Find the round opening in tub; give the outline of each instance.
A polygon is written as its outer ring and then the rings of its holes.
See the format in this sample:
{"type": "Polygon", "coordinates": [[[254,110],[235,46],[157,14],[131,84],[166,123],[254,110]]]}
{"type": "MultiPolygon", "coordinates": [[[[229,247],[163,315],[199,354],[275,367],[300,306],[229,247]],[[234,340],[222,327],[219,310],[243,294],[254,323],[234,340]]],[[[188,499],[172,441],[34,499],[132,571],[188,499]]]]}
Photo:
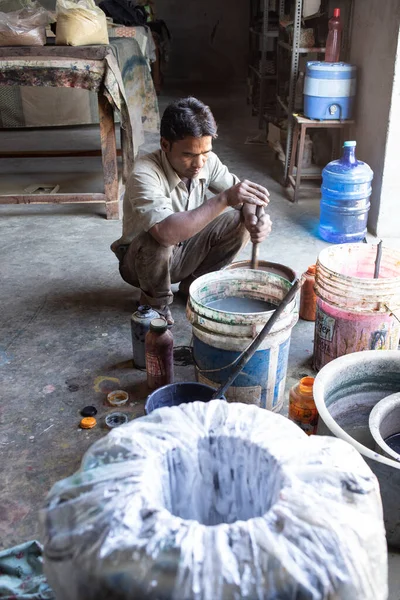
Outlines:
{"type": "Polygon", "coordinates": [[[210,436],[199,441],[195,454],[188,449],[177,448],[169,451],[165,456],[165,468],[168,475],[165,480],[163,492],[165,507],[174,515],[183,519],[195,520],[207,526],[212,526],[224,523],[229,524],[239,521],[244,521],[264,515],[277,500],[283,484],[283,474],[276,460],[267,451],[248,441],[240,438],[210,436]]]}

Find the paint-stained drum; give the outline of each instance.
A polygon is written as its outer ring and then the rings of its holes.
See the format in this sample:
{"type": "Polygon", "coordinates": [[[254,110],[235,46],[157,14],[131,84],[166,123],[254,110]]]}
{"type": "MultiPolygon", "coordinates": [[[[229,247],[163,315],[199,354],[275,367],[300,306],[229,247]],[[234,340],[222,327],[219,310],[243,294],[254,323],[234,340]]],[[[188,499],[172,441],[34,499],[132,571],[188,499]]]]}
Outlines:
{"type": "Polygon", "coordinates": [[[338,357],[355,352],[367,350],[397,350],[400,333],[400,323],[392,312],[400,307],[400,251],[383,247],[379,277],[374,279],[374,274],[377,246],[366,244],[346,244],[327,248],[320,253],[317,261],[315,290],[317,297],[317,306],[314,342],[314,365],[317,370],[338,357]]]}

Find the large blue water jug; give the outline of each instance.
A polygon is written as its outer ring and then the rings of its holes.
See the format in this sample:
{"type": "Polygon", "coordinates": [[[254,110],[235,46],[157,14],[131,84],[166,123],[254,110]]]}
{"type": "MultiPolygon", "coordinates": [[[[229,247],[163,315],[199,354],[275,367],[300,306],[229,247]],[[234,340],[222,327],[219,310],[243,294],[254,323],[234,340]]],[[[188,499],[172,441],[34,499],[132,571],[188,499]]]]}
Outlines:
{"type": "Polygon", "coordinates": [[[331,243],[347,243],[360,241],[365,237],[367,230],[367,219],[370,206],[371,182],[373,178],[373,173],[370,167],[365,163],[356,159],[355,153],[356,141],[345,141],[343,155],[339,160],[332,161],[323,169],[322,174],[323,183],[321,189],[322,195],[320,209],[320,217],[319,234],[325,240],[331,243]]]}

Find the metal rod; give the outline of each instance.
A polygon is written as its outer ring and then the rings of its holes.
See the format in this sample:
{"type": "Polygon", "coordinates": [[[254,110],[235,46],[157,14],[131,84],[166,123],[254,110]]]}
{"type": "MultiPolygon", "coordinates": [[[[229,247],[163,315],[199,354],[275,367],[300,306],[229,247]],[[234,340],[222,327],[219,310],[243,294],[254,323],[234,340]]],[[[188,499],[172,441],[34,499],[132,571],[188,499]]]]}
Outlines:
{"type": "Polygon", "coordinates": [[[293,117],[295,90],[298,76],[299,64],[299,54],[303,0],[296,0],[295,8],[293,32],[293,37],[291,63],[289,82],[289,88],[287,132],[284,171],[284,184],[288,185],[288,173],[292,147],[292,141],[294,122],[293,117]]]}
{"type": "Polygon", "coordinates": [[[263,126],[265,90],[266,84],[264,79],[266,72],[266,64],[267,42],[267,38],[269,23],[269,0],[264,0],[263,5],[263,20],[261,42],[261,59],[260,70],[259,93],[259,127],[261,130],[263,126]]]}
{"type": "Polygon", "coordinates": [[[382,253],[382,239],[378,244],[377,248],[377,252],[375,264],[374,277],[375,279],[379,278],[379,274],[381,261],[382,253]]]}
{"type": "MultiPolygon", "coordinates": [[[[251,269],[258,269],[258,258],[259,244],[257,243],[253,243],[251,262],[251,269]]],[[[263,207],[261,206],[257,206],[255,214],[257,218],[257,220],[262,216],[263,212],[263,207]]]]}
{"type": "Polygon", "coordinates": [[[226,382],[219,387],[212,396],[212,399],[220,399],[242,370],[247,363],[252,357],[277,321],[286,307],[293,299],[303,284],[305,277],[303,276],[300,278],[295,280],[292,286],[275,310],[273,314],[266,324],[247,349],[243,353],[241,358],[232,371],[226,382]]]}

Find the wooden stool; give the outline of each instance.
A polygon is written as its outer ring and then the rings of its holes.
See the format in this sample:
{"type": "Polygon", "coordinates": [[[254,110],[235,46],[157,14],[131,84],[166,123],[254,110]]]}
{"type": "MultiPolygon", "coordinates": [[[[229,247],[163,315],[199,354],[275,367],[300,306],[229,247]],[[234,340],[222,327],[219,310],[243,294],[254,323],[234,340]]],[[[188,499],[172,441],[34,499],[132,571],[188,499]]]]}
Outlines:
{"type": "MultiPolygon", "coordinates": [[[[292,148],[288,176],[289,185],[294,188],[293,202],[297,204],[300,188],[301,178],[306,179],[321,179],[321,174],[308,174],[302,175],[302,166],[304,150],[306,132],[308,128],[318,128],[343,130],[347,127],[349,135],[351,127],[355,122],[352,120],[341,121],[337,120],[328,120],[322,121],[310,119],[293,113],[294,125],[292,148]],[[294,178],[293,173],[295,165],[297,148],[298,148],[297,157],[297,163],[296,178],[294,178]]],[[[339,157],[340,153],[340,144],[336,143],[333,148],[332,155],[332,160],[339,157]]]]}

